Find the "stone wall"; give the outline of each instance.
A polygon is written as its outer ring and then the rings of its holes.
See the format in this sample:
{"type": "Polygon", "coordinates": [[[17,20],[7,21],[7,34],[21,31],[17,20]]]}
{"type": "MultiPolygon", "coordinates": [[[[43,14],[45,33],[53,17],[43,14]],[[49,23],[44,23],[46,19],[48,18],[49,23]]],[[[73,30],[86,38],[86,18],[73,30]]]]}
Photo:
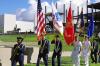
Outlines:
{"type": "MultiPolygon", "coordinates": [[[[0,58],[1,62],[0,60],[1,65],[0,66],[11,66],[11,62],[10,59],[12,52],[12,47],[8,47],[0,46],[0,58]]],[[[24,59],[24,64],[31,63],[36,63],[37,55],[38,57],[38,51],[37,53],[38,49],[39,48],[34,48],[33,50],[33,47],[26,47],[26,49],[24,59]],[[33,54],[34,49],[35,51],[33,54]],[[33,60],[33,58],[34,58],[34,59],[33,60]]]]}

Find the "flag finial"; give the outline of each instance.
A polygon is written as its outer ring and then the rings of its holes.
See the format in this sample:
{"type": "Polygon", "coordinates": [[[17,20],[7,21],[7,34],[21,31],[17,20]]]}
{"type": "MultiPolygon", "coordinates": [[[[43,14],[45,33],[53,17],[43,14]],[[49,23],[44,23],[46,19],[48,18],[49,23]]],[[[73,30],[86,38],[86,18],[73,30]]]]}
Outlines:
{"type": "Polygon", "coordinates": [[[70,5],[71,7],[71,2],[73,1],[70,0],[70,5]]]}

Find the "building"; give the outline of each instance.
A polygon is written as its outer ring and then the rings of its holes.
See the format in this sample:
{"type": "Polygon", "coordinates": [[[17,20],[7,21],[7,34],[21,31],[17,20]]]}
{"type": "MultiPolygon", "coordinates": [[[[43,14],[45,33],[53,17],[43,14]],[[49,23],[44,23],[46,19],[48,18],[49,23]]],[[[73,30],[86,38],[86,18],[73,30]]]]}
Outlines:
{"type": "Polygon", "coordinates": [[[24,21],[17,21],[16,19],[16,15],[8,14],[3,14],[5,15],[0,15],[0,33],[4,33],[5,34],[13,32],[18,32],[16,31],[23,32],[34,32],[34,28],[35,28],[34,22],[24,21]]]}
{"type": "MultiPolygon", "coordinates": [[[[87,6],[89,8],[93,9],[93,13],[94,19],[95,23],[94,21],[95,27],[95,32],[98,32],[96,33],[100,32],[100,28],[99,30],[100,26],[100,2],[96,3],[94,3],[87,6]]],[[[88,13],[89,16],[91,13],[88,13]]]]}

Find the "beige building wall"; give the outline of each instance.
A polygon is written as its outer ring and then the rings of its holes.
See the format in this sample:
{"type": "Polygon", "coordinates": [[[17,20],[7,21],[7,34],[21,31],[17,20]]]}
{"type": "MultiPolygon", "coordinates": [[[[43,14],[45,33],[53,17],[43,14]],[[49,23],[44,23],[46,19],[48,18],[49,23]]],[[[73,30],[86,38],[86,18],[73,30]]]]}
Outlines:
{"type": "Polygon", "coordinates": [[[30,31],[34,32],[34,23],[33,22],[23,21],[16,21],[17,28],[20,28],[22,30],[19,32],[27,32],[25,31],[30,32],[30,31]]]}
{"type": "Polygon", "coordinates": [[[16,19],[16,15],[10,14],[3,14],[5,15],[0,15],[0,33],[5,33],[13,31],[17,24],[17,28],[20,28],[21,29],[20,32],[27,32],[25,31],[30,32],[30,31],[34,32],[34,30],[36,23],[27,21],[17,21],[16,19]]]}
{"type": "Polygon", "coordinates": [[[4,33],[7,33],[7,31],[13,31],[15,26],[16,20],[16,16],[14,15],[9,14],[5,14],[4,17],[4,33]]]}
{"type": "Polygon", "coordinates": [[[0,33],[3,33],[4,31],[4,15],[0,15],[0,33]]]}

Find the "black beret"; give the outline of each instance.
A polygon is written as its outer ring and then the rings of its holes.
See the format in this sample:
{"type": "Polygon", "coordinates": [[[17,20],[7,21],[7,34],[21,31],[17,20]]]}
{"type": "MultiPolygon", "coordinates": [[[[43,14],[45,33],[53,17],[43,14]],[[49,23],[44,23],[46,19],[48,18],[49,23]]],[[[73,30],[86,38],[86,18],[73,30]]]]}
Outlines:
{"type": "Polygon", "coordinates": [[[59,38],[59,35],[56,35],[56,38],[59,38]]]}
{"type": "Polygon", "coordinates": [[[17,37],[17,39],[22,39],[23,41],[23,38],[21,37],[17,37]]]}

